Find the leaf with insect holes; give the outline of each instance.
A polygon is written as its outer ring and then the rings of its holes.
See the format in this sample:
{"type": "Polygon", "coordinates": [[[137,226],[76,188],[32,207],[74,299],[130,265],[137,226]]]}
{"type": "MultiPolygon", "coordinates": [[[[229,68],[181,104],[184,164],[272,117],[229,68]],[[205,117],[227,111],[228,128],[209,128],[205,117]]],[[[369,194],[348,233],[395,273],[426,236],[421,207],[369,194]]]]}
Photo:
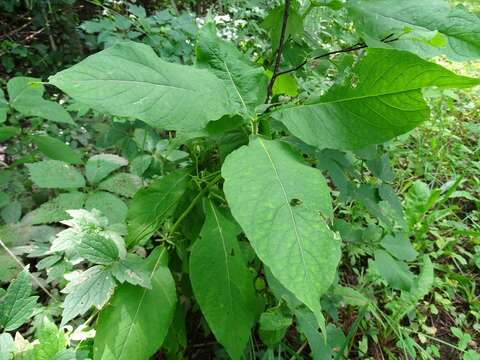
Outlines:
{"type": "Polygon", "coordinates": [[[144,121],[153,127],[171,130],[190,130],[201,129],[210,121],[216,120],[226,114],[231,113],[234,108],[223,82],[208,71],[193,67],[165,62],[158,57],[152,48],[144,44],[129,42],[122,42],[89,57],[70,68],[50,77],[49,81],[75,99],[95,109],[119,116],[133,117],[144,121]]]}
{"type": "Polygon", "coordinates": [[[142,185],[142,179],[136,175],[125,173],[119,173],[109,177],[105,180],[99,184],[99,189],[104,190],[126,197],[133,197],[134,195],[142,185]]]}
{"type": "Polygon", "coordinates": [[[250,332],[255,320],[256,308],[256,300],[252,277],[244,260],[236,237],[241,231],[237,224],[221,210],[214,205],[210,200],[205,203],[206,218],[199,237],[193,245],[190,258],[190,276],[194,293],[201,310],[217,340],[223,345],[232,359],[240,359],[247,344],[250,336],[250,332]]]}
{"type": "Polygon", "coordinates": [[[76,317],[83,314],[93,307],[100,309],[105,305],[112,295],[116,285],[115,281],[109,269],[99,265],[90,268],[78,275],[78,277],[68,283],[66,287],[61,291],[67,295],[64,301],[61,326],[63,326],[76,317]]]}
{"type": "Polygon", "coordinates": [[[9,286],[5,295],[0,300],[0,327],[3,327],[5,331],[11,331],[15,330],[25,323],[33,314],[34,308],[36,307],[38,296],[31,296],[32,288],[31,280],[27,272],[29,270],[25,270],[18,275],[18,277],[9,286]]]}
{"type": "Polygon", "coordinates": [[[331,198],[327,184],[320,171],[304,164],[301,157],[286,144],[278,141],[266,140],[259,137],[251,139],[250,144],[237,149],[228,156],[222,167],[222,175],[225,179],[224,191],[234,217],[242,228],[256,253],[262,262],[269,267],[276,279],[314,312],[320,323],[323,319],[319,300],[334,280],[340,256],[340,242],[329,228],[327,222],[332,216],[331,198]]]}
{"type": "Polygon", "coordinates": [[[310,145],[320,148],[347,149],[357,149],[389,140],[414,128],[427,119],[430,112],[429,107],[422,96],[422,88],[436,86],[444,88],[462,88],[480,85],[480,80],[457,75],[439,65],[426,61],[411,53],[390,49],[368,49],[365,56],[354,66],[351,76],[345,83],[332,86],[326,94],[318,99],[307,101],[304,105],[283,108],[273,113],[273,117],[283,123],[293,135],[310,145]]]}

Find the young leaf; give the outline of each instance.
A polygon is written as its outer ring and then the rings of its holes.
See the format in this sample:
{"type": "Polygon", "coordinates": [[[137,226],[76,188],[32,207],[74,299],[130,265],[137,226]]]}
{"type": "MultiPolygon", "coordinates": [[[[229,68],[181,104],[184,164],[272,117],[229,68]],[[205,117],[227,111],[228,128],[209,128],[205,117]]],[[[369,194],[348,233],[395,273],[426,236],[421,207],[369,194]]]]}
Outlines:
{"type": "Polygon", "coordinates": [[[206,218],[199,238],[193,245],[190,258],[190,274],[193,290],[201,310],[216,338],[225,348],[232,359],[240,359],[250,336],[250,332],[255,320],[256,302],[253,280],[246,265],[236,238],[241,231],[234,221],[228,217],[209,200],[206,204],[206,218]]]}
{"type": "Polygon", "coordinates": [[[94,344],[94,358],[106,360],[148,360],[160,347],[167,333],[174,314],[176,301],[175,284],[172,276],[167,266],[167,256],[165,248],[158,248],[148,257],[148,266],[152,288],[148,289],[128,284],[120,285],[112,298],[109,306],[102,310],[98,319],[94,344]]]}
{"type": "Polygon", "coordinates": [[[104,306],[111,296],[114,290],[116,285],[110,270],[102,266],[94,266],[85,271],[67,285],[61,292],[67,294],[63,304],[64,309],[62,315],[62,322],[61,326],[63,326],[78,315],[82,315],[86,312],[94,305],[98,310],[104,306]]]}
{"type": "Polygon", "coordinates": [[[127,254],[126,258],[119,261],[113,264],[111,268],[112,273],[117,280],[121,283],[127,282],[133,285],[139,285],[146,288],[151,288],[151,282],[148,270],[145,265],[146,261],[137,255],[133,254],[127,254]]]}
{"type": "Polygon", "coordinates": [[[38,187],[45,188],[77,188],[85,186],[85,180],[79,171],[70,165],[62,161],[54,160],[45,160],[43,161],[30,164],[26,164],[32,180],[38,187]]]}
{"type": "Polygon", "coordinates": [[[97,183],[102,180],[106,177],[112,172],[124,166],[128,165],[128,161],[120,156],[112,154],[99,154],[91,157],[87,162],[85,167],[87,180],[93,184],[97,183]]]}
{"type": "Polygon", "coordinates": [[[39,207],[27,214],[22,220],[23,222],[34,225],[57,222],[68,219],[69,217],[65,210],[74,209],[78,209],[82,208],[85,201],[86,195],[80,192],[72,192],[58,195],[57,197],[43,204],[39,207]]]}
{"type": "Polygon", "coordinates": [[[40,342],[34,345],[33,349],[27,352],[25,356],[26,359],[39,360],[48,360],[55,359],[57,354],[61,352],[66,348],[68,340],[63,330],[58,329],[56,325],[47,318],[43,318],[36,333],[36,339],[40,342]]]}
{"type": "Polygon", "coordinates": [[[480,57],[480,19],[474,14],[470,13],[463,7],[459,6],[453,9],[446,0],[431,0],[427,1],[407,0],[398,1],[386,0],[354,0],[347,3],[348,9],[356,28],[365,38],[369,46],[387,46],[371,39],[381,39],[391,34],[395,37],[401,35],[398,40],[390,42],[388,46],[413,52],[424,57],[431,57],[443,54],[454,60],[464,61],[480,57]],[[405,29],[409,29],[409,33],[405,33],[405,29]]]}
{"type": "Polygon", "coordinates": [[[148,240],[153,233],[157,230],[166,217],[171,215],[180,199],[183,195],[186,189],[188,182],[188,173],[184,171],[176,171],[151,183],[148,187],[142,189],[137,192],[130,204],[127,217],[128,235],[127,244],[131,246],[137,243],[148,240]]]}
{"type": "Polygon", "coordinates": [[[108,178],[99,184],[99,189],[109,191],[125,197],[132,197],[142,185],[142,179],[136,175],[125,173],[118,173],[108,178]]]}
{"type": "Polygon", "coordinates": [[[304,164],[299,156],[285,143],[255,138],[249,144],[231,153],[223,163],[222,174],[225,180],[224,191],[233,215],[241,226],[258,256],[271,270],[276,279],[314,312],[320,322],[323,317],[320,310],[319,300],[331,284],[335,276],[340,256],[340,243],[326,224],[326,219],[332,217],[332,208],[330,194],[325,180],[320,171],[304,164]]]}
{"type": "Polygon", "coordinates": [[[44,86],[42,84],[40,79],[25,77],[14,77],[8,81],[7,88],[10,100],[10,106],[21,113],[27,116],[37,116],[55,122],[72,124],[74,123],[69,113],[59,104],[55,102],[43,99],[44,86]]]}
{"type": "Polygon", "coordinates": [[[218,38],[214,24],[210,23],[203,27],[200,33],[196,49],[196,61],[197,66],[211,68],[215,75],[224,81],[229,93],[232,97],[232,102],[237,104],[240,113],[246,115],[254,114],[256,106],[262,104],[265,100],[267,89],[267,78],[262,68],[254,66],[251,63],[234,45],[218,38]]]}
{"type": "Polygon", "coordinates": [[[63,161],[67,163],[73,164],[77,164],[81,162],[81,157],[78,152],[74,150],[69,146],[62,141],[47,135],[32,135],[30,137],[32,141],[38,148],[41,152],[51,159],[63,161]]]}
{"type": "Polygon", "coordinates": [[[33,315],[33,311],[36,305],[38,297],[36,296],[30,296],[32,291],[32,284],[29,276],[27,272],[29,270],[25,270],[19,274],[17,279],[10,284],[5,295],[0,300],[0,325],[7,331],[11,331],[16,329],[22,325],[33,315]]]}
{"type": "Polygon", "coordinates": [[[81,240],[76,249],[79,256],[92,263],[95,264],[105,265],[110,264],[117,260],[119,256],[119,251],[114,241],[104,236],[97,232],[92,231],[81,234],[81,240]]]}
{"type": "Polygon", "coordinates": [[[49,78],[50,83],[58,87],[77,100],[101,111],[105,111],[113,115],[133,117],[144,121],[154,127],[171,130],[188,130],[201,129],[210,121],[218,119],[223,115],[231,112],[232,108],[228,94],[223,82],[207,71],[187,66],[169,63],[158,58],[153,49],[146,45],[132,42],[122,42],[87,58],[78,64],[49,78]]]}
{"type": "Polygon", "coordinates": [[[320,99],[310,101],[303,105],[281,109],[272,115],[283,123],[293,135],[310,145],[322,148],[347,149],[356,149],[383,142],[412,129],[428,118],[429,108],[422,96],[421,88],[433,86],[459,88],[474,86],[480,84],[480,80],[457,75],[436,64],[428,62],[409,52],[387,49],[368,49],[366,54],[354,68],[352,76],[346,83],[335,85],[320,99]]]}

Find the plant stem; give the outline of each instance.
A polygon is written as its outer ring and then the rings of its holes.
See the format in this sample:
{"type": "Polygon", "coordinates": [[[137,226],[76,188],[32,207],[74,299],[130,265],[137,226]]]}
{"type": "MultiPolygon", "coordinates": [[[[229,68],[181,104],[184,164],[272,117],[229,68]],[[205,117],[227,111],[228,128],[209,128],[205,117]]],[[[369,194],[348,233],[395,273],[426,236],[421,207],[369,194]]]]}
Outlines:
{"type": "Polygon", "coordinates": [[[278,73],[280,66],[283,51],[285,43],[285,38],[288,22],[290,4],[290,0],[285,0],[284,11],[281,31],[278,48],[277,50],[273,73],[267,89],[267,96],[266,103],[270,102],[272,95],[273,86],[275,81],[279,74],[278,73]]]}
{"type": "Polygon", "coordinates": [[[188,207],[180,216],[177,220],[172,227],[170,231],[171,234],[173,234],[180,224],[192,210],[200,199],[208,192],[210,187],[217,183],[221,178],[221,174],[218,174],[206,187],[202,189],[192,201],[188,207]]]}

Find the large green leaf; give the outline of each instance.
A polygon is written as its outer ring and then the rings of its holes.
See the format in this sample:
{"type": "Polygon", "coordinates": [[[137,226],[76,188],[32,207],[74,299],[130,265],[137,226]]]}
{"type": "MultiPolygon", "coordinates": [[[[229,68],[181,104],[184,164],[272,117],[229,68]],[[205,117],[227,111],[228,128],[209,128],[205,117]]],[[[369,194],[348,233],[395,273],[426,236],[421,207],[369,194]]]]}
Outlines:
{"type": "Polygon", "coordinates": [[[109,177],[105,180],[99,184],[99,189],[105,190],[122,196],[129,197],[133,197],[137,190],[141,187],[142,183],[142,179],[138,176],[133,174],[125,173],[119,173],[109,177]]]}
{"type": "Polygon", "coordinates": [[[62,141],[58,139],[51,137],[47,135],[32,135],[31,138],[32,142],[36,145],[41,152],[51,159],[63,161],[72,164],[77,164],[81,162],[81,158],[80,154],[62,141]]]}
{"type": "Polygon", "coordinates": [[[166,249],[162,248],[157,248],[148,259],[152,289],[147,289],[127,284],[119,286],[110,303],[100,314],[97,324],[94,346],[94,358],[105,360],[148,360],[160,347],[167,333],[174,314],[176,303],[175,283],[167,265],[166,249]]]}
{"type": "Polygon", "coordinates": [[[233,43],[229,43],[218,38],[214,24],[210,23],[203,27],[198,40],[196,51],[196,60],[198,66],[211,68],[215,75],[224,81],[229,93],[232,97],[232,101],[237,104],[240,113],[247,115],[252,115],[255,111],[255,107],[263,103],[265,99],[267,91],[267,78],[263,69],[252,65],[248,58],[239,51],[233,43]]]}
{"type": "Polygon", "coordinates": [[[463,88],[480,84],[480,80],[459,76],[436,64],[428,62],[409,52],[390,49],[368,49],[366,54],[353,69],[352,74],[343,84],[334,85],[322,98],[309,101],[305,105],[281,109],[274,113],[274,117],[282,122],[289,129],[291,133],[308,144],[321,148],[350,149],[361,148],[371,144],[381,143],[412,129],[428,118],[430,109],[422,96],[421,88],[433,86],[463,88]]]}
{"type": "Polygon", "coordinates": [[[54,160],[46,160],[26,165],[29,171],[31,180],[39,187],[44,188],[77,188],[85,186],[85,180],[79,171],[70,165],[62,161],[54,160]]]}
{"type": "Polygon", "coordinates": [[[73,121],[69,113],[59,104],[55,102],[43,99],[44,87],[39,79],[27,77],[14,77],[8,81],[7,88],[10,100],[10,106],[21,113],[27,116],[35,116],[59,123],[66,123],[73,124],[73,121]]]}
{"type": "Polygon", "coordinates": [[[210,121],[218,119],[223,115],[231,112],[232,105],[223,82],[207,71],[188,66],[168,63],[158,58],[153,49],[146,45],[132,42],[123,42],[91,56],[76,65],[49,78],[50,82],[77,100],[98,110],[107,112],[113,115],[133,117],[142,120],[155,127],[172,130],[201,129],[210,121]]]}
{"type": "Polygon", "coordinates": [[[470,13],[463,7],[459,6],[452,9],[446,0],[439,0],[420,1],[416,0],[351,0],[347,4],[351,17],[357,29],[367,42],[369,46],[388,46],[373,39],[381,39],[393,33],[392,39],[400,35],[398,40],[388,43],[389,46],[413,52],[421,56],[430,57],[443,54],[454,60],[464,60],[480,58],[480,19],[477,15],[470,13]]]}
{"type": "Polygon", "coordinates": [[[222,174],[225,179],[224,190],[233,215],[241,226],[258,256],[271,270],[274,276],[301,301],[314,311],[318,319],[322,319],[319,302],[320,296],[324,294],[333,281],[340,256],[340,242],[326,224],[327,219],[332,217],[332,209],[331,200],[327,184],[320,171],[304,164],[299,156],[285,143],[254,138],[249,144],[231,153],[226,159],[222,168],[222,174]]]}
{"type": "Polygon", "coordinates": [[[256,301],[252,278],[244,260],[236,237],[241,231],[236,223],[228,217],[209,200],[206,204],[206,219],[199,238],[193,246],[190,259],[190,276],[195,296],[206,319],[216,338],[226,349],[232,359],[240,359],[250,336],[250,331],[255,319],[256,301]]]}
{"type": "Polygon", "coordinates": [[[186,190],[188,182],[188,173],[184,171],[176,171],[151,183],[148,187],[139,190],[135,195],[128,210],[127,220],[128,234],[127,244],[131,246],[135,244],[149,239],[160,226],[162,222],[175,210],[176,206],[186,190]]]}

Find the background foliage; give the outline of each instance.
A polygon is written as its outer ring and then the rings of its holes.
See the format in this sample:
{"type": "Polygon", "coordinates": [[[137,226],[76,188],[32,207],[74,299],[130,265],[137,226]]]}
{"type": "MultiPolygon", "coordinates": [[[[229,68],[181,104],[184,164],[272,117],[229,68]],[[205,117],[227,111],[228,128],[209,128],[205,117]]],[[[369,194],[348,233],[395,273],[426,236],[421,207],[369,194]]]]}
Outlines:
{"type": "MultiPolygon", "coordinates": [[[[391,1],[381,0],[291,2],[282,61],[275,71],[284,13],[283,1],[142,1],[8,0],[0,2],[0,271],[0,359],[67,359],[230,358],[264,359],[479,359],[480,304],[478,290],[480,262],[480,227],[479,87],[468,89],[480,76],[478,36],[480,8],[476,1],[450,1],[470,11],[472,47],[448,47],[447,55],[428,62],[408,53],[388,59],[399,47],[426,58],[446,51],[450,28],[439,31],[409,25],[362,22],[376,11],[395,11],[391,1]],[[307,239],[322,238],[322,242],[304,245],[322,261],[312,279],[323,279],[306,287],[289,260],[294,257],[288,208],[300,217],[307,239]],[[104,76],[132,76],[147,82],[161,75],[172,82],[162,101],[145,111],[135,102],[156,95],[157,87],[77,87],[73,81],[104,76]],[[379,107],[383,95],[392,95],[392,83],[401,99],[401,111],[413,110],[391,129],[379,131],[370,124],[383,123],[381,115],[395,115],[379,107]],[[273,184],[278,171],[269,167],[270,162],[283,164],[284,192],[296,195],[284,200],[273,184]],[[339,117],[319,131],[307,126],[327,112],[339,117]],[[140,60],[158,65],[160,75],[124,63],[140,60]],[[259,225],[256,217],[279,205],[279,216],[259,225]],[[442,76],[426,78],[412,72],[411,63],[442,76]],[[381,57],[386,65],[381,74],[372,72],[370,62],[381,57]],[[370,112],[352,95],[360,93],[371,100],[370,112]],[[355,126],[368,117],[351,134],[336,125],[355,126]],[[309,222],[310,209],[319,210],[314,222],[309,222]],[[268,88],[271,76],[278,76],[272,88],[268,88]],[[177,86],[191,90],[185,96],[177,86]],[[125,44],[128,39],[145,45],[125,44]],[[324,136],[327,127],[335,136],[324,136]],[[345,112],[358,116],[354,122],[345,112]],[[249,140],[250,133],[263,135],[249,140]]],[[[424,4],[421,20],[412,13],[405,23],[434,19],[447,2],[433,0],[424,4]]]]}

